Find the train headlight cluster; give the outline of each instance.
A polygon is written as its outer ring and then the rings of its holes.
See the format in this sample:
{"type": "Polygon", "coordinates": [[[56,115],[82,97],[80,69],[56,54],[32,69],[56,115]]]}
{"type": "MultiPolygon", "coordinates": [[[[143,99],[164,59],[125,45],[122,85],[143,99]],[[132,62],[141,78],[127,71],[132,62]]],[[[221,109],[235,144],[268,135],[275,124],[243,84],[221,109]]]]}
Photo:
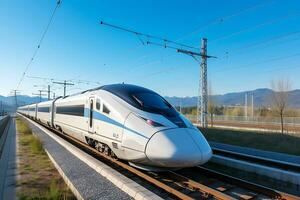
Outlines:
{"type": "Polygon", "coordinates": [[[161,124],[150,119],[148,119],[141,117],[147,124],[153,127],[163,127],[165,126],[161,124]]]}

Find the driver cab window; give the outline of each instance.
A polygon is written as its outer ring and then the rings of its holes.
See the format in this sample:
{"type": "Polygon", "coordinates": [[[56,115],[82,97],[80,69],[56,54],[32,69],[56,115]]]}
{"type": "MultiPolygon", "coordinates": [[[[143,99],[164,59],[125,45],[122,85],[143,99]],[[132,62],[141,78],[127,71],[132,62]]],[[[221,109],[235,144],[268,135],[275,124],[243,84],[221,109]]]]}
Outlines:
{"type": "Polygon", "coordinates": [[[102,112],[108,114],[110,113],[110,111],[104,103],[103,105],[102,112]]]}

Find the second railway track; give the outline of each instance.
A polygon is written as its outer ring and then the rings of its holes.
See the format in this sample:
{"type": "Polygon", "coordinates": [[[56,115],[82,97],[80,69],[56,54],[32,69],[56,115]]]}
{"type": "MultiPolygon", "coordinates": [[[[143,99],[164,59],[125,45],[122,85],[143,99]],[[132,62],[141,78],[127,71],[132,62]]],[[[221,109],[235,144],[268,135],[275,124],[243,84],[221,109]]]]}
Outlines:
{"type": "Polygon", "coordinates": [[[246,162],[254,163],[270,167],[289,171],[300,172],[300,165],[296,163],[289,162],[278,160],[273,159],[264,157],[251,155],[239,152],[236,152],[223,149],[214,147],[212,148],[214,153],[214,154],[239,160],[248,161],[246,162]]]}
{"type": "Polygon", "coordinates": [[[300,198],[295,196],[291,195],[249,182],[226,175],[201,167],[197,167],[176,171],[158,172],[147,172],[137,169],[122,161],[100,152],[94,148],[68,135],[62,133],[54,129],[44,126],[44,127],[58,135],[92,156],[113,167],[123,174],[132,178],[137,178],[144,181],[143,185],[148,184],[158,190],[164,191],[165,194],[161,194],[162,198],[179,199],[300,199],[300,198]]]}

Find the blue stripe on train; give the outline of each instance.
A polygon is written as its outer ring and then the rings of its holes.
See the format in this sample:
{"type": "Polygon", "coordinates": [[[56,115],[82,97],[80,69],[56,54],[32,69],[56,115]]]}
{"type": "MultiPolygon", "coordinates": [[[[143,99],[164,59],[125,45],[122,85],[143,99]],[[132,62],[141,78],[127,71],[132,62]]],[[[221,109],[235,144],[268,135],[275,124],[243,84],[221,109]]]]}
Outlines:
{"type": "MultiPolygon", "coordinates": [[[[115,120],[114,120],[103,114],[94,110],[93,111],[93,119],[94,119],[106,122],[107,123],[114,125],[127,130],[138,135],[147,139],[149,139],[149,138],[136,131],[129,128],[120,123],[115,120]]],[[[85,108],[84,113],[84,117],[90,118],[89,117],[90,110],[89,108],[85,108]]]]}

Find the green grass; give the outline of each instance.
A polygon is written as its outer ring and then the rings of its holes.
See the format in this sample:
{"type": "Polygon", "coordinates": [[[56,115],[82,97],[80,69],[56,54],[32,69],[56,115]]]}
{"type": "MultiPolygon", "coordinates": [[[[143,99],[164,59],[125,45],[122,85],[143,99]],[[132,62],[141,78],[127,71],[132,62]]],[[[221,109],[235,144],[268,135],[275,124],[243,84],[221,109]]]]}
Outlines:
{"type": "Polygon", "coordinates": [[[62,199],[63,195],[61,192],[59,187],[57,183],[53,180],[52,179],[48,192],[47,197],[50,199],[62,199]]]}
{"type": "Polygon", "coordinates": [[[25,200],[29,199],[44,200],[55,200],[76,199],[72,193],[66,185],[47,155],[44,150],[42,141],[36,136],[32,134],[32,131],[26,122],[26,121],[20,118],[17,118],[16,123],[17,123],[19,150],[18,157],[19,155],[19,163],[18,168],[19,178],[17,182],[17,194],[20,200],[25,200]]]}
{"type": "Polygon", "coordinates": [[[27,122],[25,122],[19,118],[16,119],[17,127],[18,132],[26,135],[31,135],[32,133],[32,131],[26,123],[27,122]]]}
{"type": "Polygon", "coordinates": [[[201,131],[208,140],[211,141],[240,146],[253,148],[270,151],[296,155],[300,156],[300,135],[292,134],[287,134],[267,132],[240,131],[214,128],[208,128],[206,129],[200,128],[201,131]]]}
{"type": "Polygon", "coordinates": [[[38,138],[35,136],[34,135],[31,139],[30,145],[31,151],[35,154],[44,154],[45,152],[43,148],[43,145],[39,138],[38,138]]]}

